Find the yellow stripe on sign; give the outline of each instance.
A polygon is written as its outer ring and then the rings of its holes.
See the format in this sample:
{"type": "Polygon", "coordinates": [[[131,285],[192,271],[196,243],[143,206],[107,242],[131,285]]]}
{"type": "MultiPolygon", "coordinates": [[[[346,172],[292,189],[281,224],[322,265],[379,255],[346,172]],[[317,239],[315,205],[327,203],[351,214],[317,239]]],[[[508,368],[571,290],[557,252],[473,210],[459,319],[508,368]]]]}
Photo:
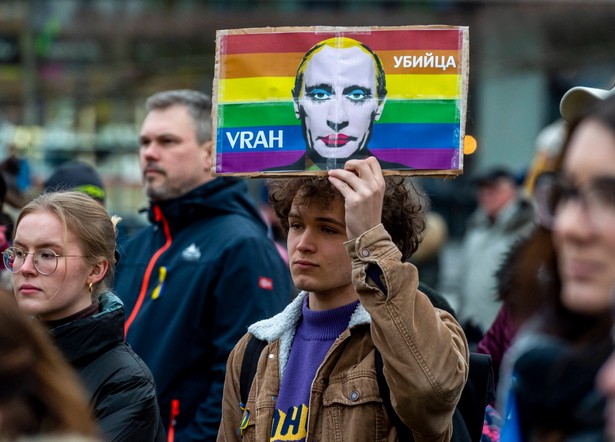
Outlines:
{"type": "Polygon", "coordinates": [[[291,90],[294,85],[294,77],[252,77],[250,78],[224,79],[219,80],[218,89],[218,103],[222,104],[248,102],[276,101],[291,101],[292,97],[291,90]]]}
{"type": "Polygon", "coordinates": [[[461,95],[461,77],[457,75],[387,75],[386,79],[387,83],[387,99],[458,99],[461,95]]]}
{"type": "MultiPolygon", "coordinates": [[[[285,101],[292,100],[291,90],[294,85],[294,77],[250,77],[252,78],[220,79],[218,85],[218,104],[254,102],[285,101]]],[[[442,74],[438,75],[386,75],[388,99],[455,99],[460,97],[461,91],[460,76],[455,74],[442,74]]]]}

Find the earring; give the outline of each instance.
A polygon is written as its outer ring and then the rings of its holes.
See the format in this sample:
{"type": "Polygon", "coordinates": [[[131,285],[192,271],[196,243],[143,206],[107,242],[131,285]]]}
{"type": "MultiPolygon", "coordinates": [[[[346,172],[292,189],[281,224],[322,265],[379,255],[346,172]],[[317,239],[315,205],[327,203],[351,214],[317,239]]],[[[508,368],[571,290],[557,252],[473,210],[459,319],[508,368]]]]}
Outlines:
{"type": "Polygon", "coordinates": [[[89,283],[88,288],[90,293],[94,292],[93,291],[93,284],[91,283],[89,283]]]}

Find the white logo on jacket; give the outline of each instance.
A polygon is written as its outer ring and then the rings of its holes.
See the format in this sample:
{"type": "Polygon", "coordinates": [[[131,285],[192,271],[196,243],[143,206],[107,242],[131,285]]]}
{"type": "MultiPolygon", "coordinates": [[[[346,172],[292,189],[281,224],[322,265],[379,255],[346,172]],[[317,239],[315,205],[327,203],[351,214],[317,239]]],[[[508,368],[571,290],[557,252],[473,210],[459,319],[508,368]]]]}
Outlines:
{"type": "Polygon", "coordinates": [[[200,249],[197,247],[195,243],[193,243],[185,249],[182,253],[182,256],[185,260],[190,261],[196,261],[200,259],[201,255],[200,249]]]}

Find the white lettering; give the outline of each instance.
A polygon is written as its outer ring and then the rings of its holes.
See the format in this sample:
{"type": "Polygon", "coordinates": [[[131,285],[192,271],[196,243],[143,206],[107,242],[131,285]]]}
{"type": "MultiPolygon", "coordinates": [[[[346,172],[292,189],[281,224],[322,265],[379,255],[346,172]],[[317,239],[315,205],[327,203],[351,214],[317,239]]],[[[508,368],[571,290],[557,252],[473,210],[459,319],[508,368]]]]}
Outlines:
{"type": "Polygon", "coordinates": [[[444,58],[446,57],[442,56],[440,57],[436,56],[435,58],[435,62],[434,64],[436,68],[440,68],[443,70],[445,70],[445,63],[444,58]]]}
{"type": "Polygon", "coordinates": [[[425,54],[425,61],[424,65],[426,68],[430,67],[434,67],[434,58],[432,53],[430,52],[425,54]]]}
{"type": "Polygon", "coordinates": [[[241,131],[233,135],[227,131],[226,135],[232,150],[238,144],[238,149],[255,149],[259,147],[265,148],[265,149],[274,147],[283,148],[283,130],[274,131],[275,130],[269,130],[268,132],[262,131],[257,131],[256,133],[249,131],[241,131]]]}
{"type": "Polygon", "coordinates": [[[423,55],[393,55],[395,69],[404,68],[438,68],[446,71],[449,67],[456,68],[456,61],[454,56],[448,56],[448,58],[444,55],[439,56],[435,55],[431,52],[428,52],[423,55]]]}
{"type": "Polygon", "coordinates": [[[277,138],[274,134],[274,131],[270,129],[269,134],[269,147],[273,148],[275,143],[277,142],[278,143],[277,147],[279,148],[283,148],[283,130],[278,130],[278,133],[277,138]]]}
{"type": "Polygon", "coordinates": [[[453,56],[449,56],[448,60],[444,69],[448,68],[450,64],[453,68],[456,68],[456,62],[454,57],[453,56]]]}
{"type": "Polygon", "coordinates": [[[240,148],[243,149],[245,145],[248,149],[252,149],[253,147],[251,142],[254,137],[254,133],[247,131],[244,131],[240,132],[240,148]]]}
{"type": "Polygon", "coordinates": [[[258,145],[262,145],[264,148],[268,148],[267,137],[266,139],[265,135],[263,131],[258,131],[252,148],[256,148],[258,145]]]}
{"type": "Polygon", "coordinates": [[[235,145],[239,136],[239,133],[238,133],[233,137],[231,133],[227,131],[226,135],[229,142],[231,146],[231,149],[234,149],[235,145]]]}

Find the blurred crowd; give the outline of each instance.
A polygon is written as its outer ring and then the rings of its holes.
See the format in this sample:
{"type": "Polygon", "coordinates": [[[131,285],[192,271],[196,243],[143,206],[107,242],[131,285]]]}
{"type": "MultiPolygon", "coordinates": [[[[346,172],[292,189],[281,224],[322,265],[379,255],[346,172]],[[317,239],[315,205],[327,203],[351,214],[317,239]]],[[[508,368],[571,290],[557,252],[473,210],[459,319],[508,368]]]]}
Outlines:
{"type": "Polygon", "coordinates": [[[561,119],[546,127],[537,138],[535,154],[523,172],[502,164],[476,170],[468,178],[476,195],[476,210],[468,217],[456,260],[458,279],[441,294],[443,255],[449,240],[447,220],[430,205],[428,192],[406,178],[406,193],[418,197],[415,212],[404,212],[403,227],[390,221],[391,180],[368,181],[365,170],[379,177],[380,165],[355,159],[342,171],[330,172],[327,186],[302,179],[300,186],[268,182],[259,201],[252,201],[245,180],[212,175],[211,100],[197,91],[164,91],[149,98],[139,138],[144,191],[148,199],[148,225],[126,236],[117,235],[122,221],[105,210],[105,181],[92,164],[73,160],[58,166],[39,189],[33,189],[27,160],[13,148],[0,164],[0,249],[4,262],[0,276],[0,440],[103,440],[163,441],[258,440],[288,440],[272,426],[289,417],[276,408],[276,401],[299,413],[292,419],[327,440],[337,431],[321,421],[329,419],[363,425],[370,393],[378,397],[373,409],[386,415],[384,436],[402,440],[399,424],[410,428],[415,440],[478,440],[460,437],[453,413],[460,400],[473,353],[488,355],[493,376],[486,407],[478,411],[484,423],[480,441],[615,441],[615,358],[612,337],[615,278],[615,92],[579,86],[568,91],[560,101],[561,119]],[[383,353],[384,376],[392,394],[386,409],[381,386],[366,387],[359,376],[379,368],[364,352],[383,353]],[[440,386],[420,397],[427,404],[419,410],[406,399],[421,390],[404,376],[414,370],[440,386]],[[247,357],[252,336],[266,341],[267,351],[258,350],[245,398],[241,360],[247,357]],[[327,262],[329,273],[312,278],[306,268],[315,267],[319,248],[335,257],[327,262]],[[408,260],[394,230],[415,229],[408,260]],[[421,355],[422,372],[408,361],[413,352],[421,355]],[[308,398],[309,410],[293,404],[301,394],[308,398]],[[345,297],[324,297],[342,288],[345,297]],[[403,252],[391,259],[386,248],[403,252]],[[342,380],[337,392],[326,387],[342,380]],[[357,229],[356,251],[350,230],[357,229]],[[450,393],[446,407],[437,401],[450,393]],[[424,374],[436,366],[440,372],[424,374]]]}

